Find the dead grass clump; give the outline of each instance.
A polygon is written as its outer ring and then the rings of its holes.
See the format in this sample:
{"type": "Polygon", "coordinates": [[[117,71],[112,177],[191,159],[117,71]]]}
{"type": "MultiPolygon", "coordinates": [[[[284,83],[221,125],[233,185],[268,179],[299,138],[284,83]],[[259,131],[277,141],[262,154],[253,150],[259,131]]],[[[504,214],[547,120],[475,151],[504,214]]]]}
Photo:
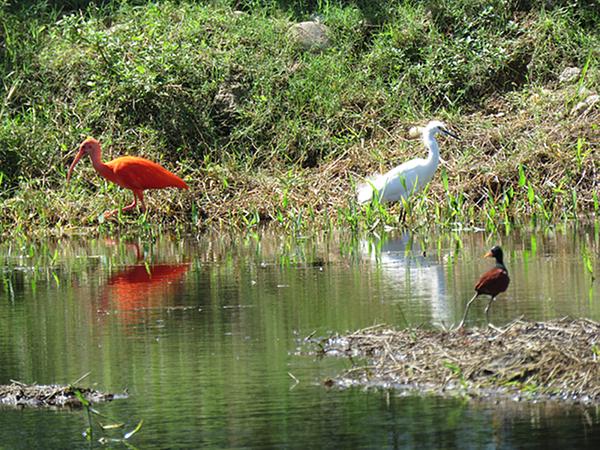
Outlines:
{"type": "Polygon", "coordinates": [[[11,380],[13,382],[9,385],[0,385],[0,404],[15,406],[58,407],[81,407],[82,403],[74,392],[79,391],[83,397],[92,403],[103,401],[109,401],[115,398],[113,394],[105,393],[87,388],[80,388],[72,386],[48,385],[27,385],[17,381],[11,380]]]}
{"type": "Polygon", "coordinates": [[[341,386],[362,385],[391,386],[444,393],[456,392],[474,396],[499,395],[530,399],[553,398],[591,403],[600,403],[600,324],[587,319],[563,319],[546,322],[531,322],[518,319],[501,329],[492,328],[453,330],[448,331],[416,329],[394,330],[380,326],[360,330],[348,335],[329,338],[323,345],[323,354],[364,358],[368,361],[365,365],[357,365],[334,380],[341,386]]]}
{"type": "Polygon", "coordinates": [[[527,181],[542,198],[550,199],[555,189],[576,190],[579,198],[585,205],[584,210],[591,210],[592,194],[598,187],[598,153],[596,125],[600,119],[600,109],[595,102],[584,108],[577,106],[598,95],[591,93],[579,94],[575,85],[556,89],[542,89],[518,100],[497,100],[490,111],[480,111],[464,117],[460,125],[464,130],[463,138],[470,148],[469,161],[465,161],[460,158],[450,158],[448,173],[463,183],[452,185],[465,191],[474,193],[473,197],[486,196],[485,188],[495,180],[501,180],[507,185],[517,186],[519,165],[524,165],[527,181]]]}

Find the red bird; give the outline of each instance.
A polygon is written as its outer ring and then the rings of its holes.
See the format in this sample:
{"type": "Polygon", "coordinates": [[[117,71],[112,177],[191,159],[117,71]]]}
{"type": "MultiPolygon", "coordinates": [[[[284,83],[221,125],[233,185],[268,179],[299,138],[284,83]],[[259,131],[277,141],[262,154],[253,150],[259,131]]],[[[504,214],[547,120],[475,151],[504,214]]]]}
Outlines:
{"type": "MultiPolygon", "coordinates": [[[[135,208],[138,198],[144,212],[145,208],[143,191],[147,189],[160,189],[170,187],[176,187],[182,189],[188,189],[188,185],[181,179],[158,164],[140,157],[128,156],[120,157],[104,164],[101,159],[101,147],[99,141],[93,138],[86,138],[81,144],[78,152],[68,171],[67,178],[67,183],[75,166],[84,155],[89,154],[94,168],[102,177],[125,188],[133,191],[134,197],[133,203],[123,208],[123,212],[135,208]]],[[[106,219],[118,212],[118,208],[104,214],[106,219]]]]}
{"type": "Polygon", "coordinates": [[[485,308],[486,320],[489,324],[489,318],[488,314],[490,306],[495,299],[497,295],[505,291],[508,287],[510,281],[507,269],[503,262],[503,254],[502,250],[499,246],[495,246],[483,257],[493,257],[496,261],[495,267],[484,273],[480,278],[475,287],[476,294],[473,297],[467,304],[463,317],[458,327],[459,328],[463,327],[469,309],[473,301],[480,295],[488,295],[492,297],[485,308]]]}

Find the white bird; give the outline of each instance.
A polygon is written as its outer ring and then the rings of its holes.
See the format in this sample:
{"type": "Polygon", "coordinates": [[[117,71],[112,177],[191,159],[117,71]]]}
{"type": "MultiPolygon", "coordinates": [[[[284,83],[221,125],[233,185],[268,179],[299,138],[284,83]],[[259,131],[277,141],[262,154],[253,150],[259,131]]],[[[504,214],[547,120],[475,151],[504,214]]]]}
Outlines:
{"type": "Polygon", "coordinates": [[[408,161],[382,175],[377,173],[368,178],[366,183],[359,185],[357,189],[357,199],[360,204],[367,203],[372,200],[374,192],[381,203],[394,202],[407,198],[414,192],[418,192],[432,179],[440,160],[438,143],[435,138],[436,134],[440,132],[452,137],[459,139],[457,135],[449,131],[443,122],[435,120],[430,122],[422,130],[422,139],[425,146],[429,151],[427,159],[417,158],[408,161]]]}

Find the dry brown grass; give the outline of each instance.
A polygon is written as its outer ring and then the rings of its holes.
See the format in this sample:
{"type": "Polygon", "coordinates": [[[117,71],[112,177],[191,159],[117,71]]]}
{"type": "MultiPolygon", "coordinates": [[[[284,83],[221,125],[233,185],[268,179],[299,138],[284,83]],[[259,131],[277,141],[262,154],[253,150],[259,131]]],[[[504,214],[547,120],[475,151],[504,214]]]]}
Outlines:
{"type": "Polygon", "coordinates": [[[113,400],[114,394],[105,393],[88,388],[83,388],[71,386],[51,385],[29,385],[13,380],[10,385],[0,385],[0,403],[5,405],[18,406],[53,407],[82,407],[82,403],[75,393],[77,391],[88,401],[94,403],[113,400]]]}
{"type": "Polygon", "coordinates": [[[600,403],[600,324],[587,319],[575,320],[564,318],[545,322],[530,322],[517,319],[500,330],[494,327],[445,331],[416,329],[394,330],[381,326],[372,327],[343,336],[335,336],[322,343],[322,353],[366,359],[366,364],[359,364],[339,376],[335,381],[342,386],[357,385],[391,386],[445,393],[461,393],[476,396],[498,395],[503,396],[521,396],[532,399],[551,398],[596,403],[600,403]]]}
{"type": "MultiPolygon", "coordinates": [[[[572,208],[573,190],[577,198],[577,214],[591,214],[594,209],[593,193],[600,195],[600,155],[598,127],[600,120],[600,102],[579,109],[575,106],[593,94],[587,93],[576,96],[576,86],[545,89],[488,102],[482,110],[445,121],[462,136],[460,141],[441,138],[441,153],[448,178],[448,192],[444,190],[439,169],[431,183],[422,209],[406,219],[406,224],[430,223],[434,206],[440,206],[443,214],[451,196],[464,195],[464,210],[472,209],[472,216],[462,218],[480,226],[486,219],[485,203],[498,204],[509,189],[513,189],[515,198],[508,211],[511,218],[522,219],[534,214],[536,206],[527,202],[527,189],[530,184],[537,197],[544,200],[550,220],[560,220],[567,209],[572,208]],[[519,165],[524,167],[527,186],[519,186],[519,165]],[[582,155],[577,155],[577,142],[582,142],[582,155]]],[[[370,174],[385,171],[408,159],[427,154],[419,139],[410,139],[408,133],[410,126],[426,124],[426,119],[420,123],[400,122],[391,130],[379,128],[370,139],[349,148],[342,154],[334,155],[310,169],[275,160],[268,165],[241,169],[224,165],[197,168],[186,180],[191,188],[189,192],[170,190],[148,192],[149,213],[146,222],[168,228],[185,228],[195,230],[226,228],[246,229],[261,223],[276,222],[289,229],[296,223],[309,229],[330,225],[347,227],[347,217],[362,211],[355,202],[354,186],[370,174]]],[[[120,189],[102,190],[100,186],[103,181],[88,167],[80,172],[79,187],[53,186],[41,179],[20,188],[22,195],[6,199],[1,206],[5,212],[0,220],[4,235],[16,230],[28,232],[43,230],[68,233],[84,227],[97,227],[99,215],[119,204],[126,205],[130,200],[131,192],[120,189]],[[81,184],[87,184],[87,190],[81,190],[81,184]]],[[[123,219],[125,225],[138,222],[138,214],[128,214],[123,219]]],[[[389,205],[390,217],[398,217],[401,205],[389,205]]]]}
{"type": "MultiPolygon", "coordinates": [[[[518,192],[519,165],[524,165],[527,181],[539,196],[546,199],[556,196],[553,212],[558,213],[571,198],[571,190],[575,188],[582,213],[593,208],[592,192],[600,192],[600,154],[597,125],[600,121],[600,103],[575,111],[574,86],[552,90],[540,90],[521,99],[492,101],[482,110],[446,122],[461,133],[461,142],[445,139],[441,144],[445,168],[448,174],[450,194],[464,193],[469,206],[481,207],[483,201],[491,197],[498,201],[510,185],[523,197],[526,191],[518,192]],[[585,156],[577,162],[576,149],[578,138],[583,142],[585,156]],[[555,189],[561,189],[565,195],[556,195],[555,189]]],[[[237,216],[257,211],[264,222],[274,220],[282,206],[285,191],[289,200],[288,209],[299,211],[311,210],[319,218],[327,211],[328,217],[336,217],[338,208],[345,208],[354,201],[353,180],[356,184],[372,172],[383,172],[407,159],[427,155],[420,141],[408,138],[408,130],[414,123],[400,123],[391,131],[380,129],[371,140],[348,149],[346,153],[310,169],[294,169],[292,178],[276,164],[257,172],[236,174],[230,177],[236,181],[226,189],[211,176],[201,180],[195,196],[204,196],[201,205],[208,220],[235,225],[237,216]]],[[[438,174],[430,185],[428,203],[444,203],[447,197],[438,174]]],[[[525,210],[513,212],[528,214],[524,200],[519,206],[525,210]]]]}

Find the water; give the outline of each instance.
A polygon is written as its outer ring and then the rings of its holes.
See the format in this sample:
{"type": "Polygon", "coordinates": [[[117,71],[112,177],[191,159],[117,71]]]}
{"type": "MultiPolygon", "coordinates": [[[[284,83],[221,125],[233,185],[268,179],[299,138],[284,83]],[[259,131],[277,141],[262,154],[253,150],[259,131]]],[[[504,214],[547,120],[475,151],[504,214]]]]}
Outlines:
{"type": "MultiPolygon", "coordinates": [[[[480,257],[496,242],[503,245],[512,284],[491,309],[490,318],[498,326],[521,315],[537,321],[571,315],[600,321],[599,269],[600,239],[597,227],[575,230],[516,234],[498,239],[479,232],[437,236],[392,235],[383,240],[356,240],[346,236],[293,239],[265,232],[259,239],[235,236],[208,236],[195,240],[160,239],[155,244],[113,239],[79,239],[34,243],[14,241],[0,244],[0,385],[14,379],[29,383],[70,383],[90,372],[81,384],[113,392],[129,391],[129,398],[95,406],[108,417],[102,423],[125,422],[122,429],[101,433],[118,439],[143,419],[143,428],[129,440],[137,448],[502,448],[600,448],[600,412],[597,408],[551,403],[485,402],[374,390],[329,390],[321,382],[350,366],[349,361],[333,358],[317,359],[300,351],[303,337],[352,330],[378,323],[431,326],[458,322],[478,276],[493,263],[480,257]],[[591,254],[597,280],[592,284],[581,254],[585,247],[591,254]]],[[[82,435],[88,423],[82,410],[41,410],[0,407],[0,449],[41,448],[89,448],[82,435]]],[[[483,325],[483,300],[472,307],[467,325],[483,325]]]]}

